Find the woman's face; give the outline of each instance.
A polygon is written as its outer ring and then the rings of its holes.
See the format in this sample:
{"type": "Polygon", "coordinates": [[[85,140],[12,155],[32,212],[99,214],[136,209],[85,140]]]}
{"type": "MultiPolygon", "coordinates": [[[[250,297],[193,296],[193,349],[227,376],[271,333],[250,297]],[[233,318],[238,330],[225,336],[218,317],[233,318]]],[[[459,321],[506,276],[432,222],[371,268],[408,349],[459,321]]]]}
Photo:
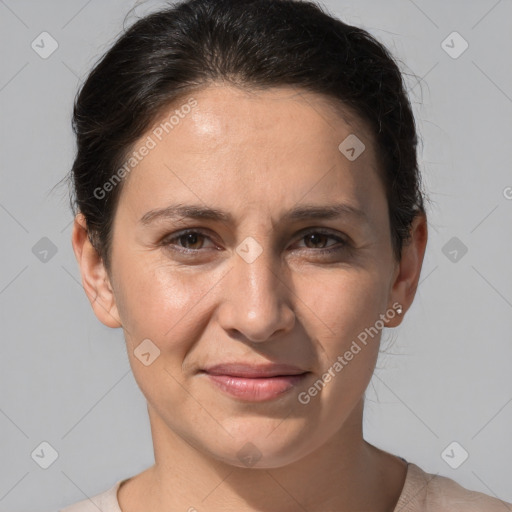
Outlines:
{"type": "Polygon", "coordinates": [[[378,160],[370,133],[356,119],[347,124],[321,96],[286,88],[247,93],[227,86],[211,86],[191,96],[198,102],[188,110],[186,99],[171,108],[133,148],[149,148],[126,177],[113,225],[111,286],[115,300],[109,316],[121,319],[133,374],[148,402],[154,437],[183,440],[215,458],[236,466],[279,467],[309,454],[344,429],[347,435],[360,431],[362,397],[374,370],[383,325],[397,325],[397,301],[406,307],[405,295],[396,283],[399,269],[393,260],[385,191],[377,173],[378,160]],[[163,130],[162,125],[177,109],[176,117],[163,130]]]}

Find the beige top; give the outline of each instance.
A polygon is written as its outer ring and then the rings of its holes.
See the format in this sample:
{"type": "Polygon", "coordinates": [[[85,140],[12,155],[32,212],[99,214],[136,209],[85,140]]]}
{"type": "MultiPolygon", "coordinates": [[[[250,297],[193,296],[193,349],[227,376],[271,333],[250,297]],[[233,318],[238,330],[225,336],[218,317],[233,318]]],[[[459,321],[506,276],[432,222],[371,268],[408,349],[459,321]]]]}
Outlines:
{"type": "MultiPolygon", "coordinates": [[[[408,461],[408,469],[403,489],[393,512],[512,512],[512,504],[500,500],[482,493],[469,490],[464,488],[450,478],[424,472],[421,468],[408,461]]],[[[59,511],[60,512],[121,512],[117,498],[117,490],[124,480],[120,480],[110,489],[89,499],[78,502],[59,511]]]]}

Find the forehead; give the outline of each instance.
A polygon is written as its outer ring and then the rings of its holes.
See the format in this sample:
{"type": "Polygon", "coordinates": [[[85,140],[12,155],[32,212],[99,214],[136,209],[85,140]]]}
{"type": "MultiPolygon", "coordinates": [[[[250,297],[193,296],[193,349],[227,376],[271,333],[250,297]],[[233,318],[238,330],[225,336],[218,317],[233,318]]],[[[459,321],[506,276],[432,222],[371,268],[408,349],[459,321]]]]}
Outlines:
{"type": "Polygon", "coordinates": [[[136,165],[127,177],[120,202],[131,202],[133,211],[137,213],[180,201],[197,203],[202,202],[225,209],[243,209],[253,205],[261,212],[278,210],[295,205],[302,200],[308,203],[345,201],[353,206],[368,209],[375,205],[376,197],[383,194],[379,178],[371,133],[360,120],[347,109],[341,110],[322,96],[293,88],[285,87],[254,91],[216,84],[190,94],[168,108],[133,148],[135,150],[151,138],[153,147],[136,165]],[[364,144],[364,151],[352,162],[338,147],[348,138],[355,136],[364,144]]]}
{"type": "Polygon", "coordinates": [[[369,140],[372,136],[362,120],[347,107],[328,99],[324,96],[293,87],[281,87],[259,90],[214,84],[194,93],[173,104],[155,123],[156,129],[172,117],[173,113],[182,110],[188,98],[193,96],[197,103],[187,114],[178,119],[175,127],[163,135],[164,143],[172,144],[172,139],[178,137],[183,151],[197,153],[203,148],[205,152],[218,151],[228,148],[231,153],[254,149],[259,140],[267,144],[259,149],[268,152],[273,150],[287,156],[291,152],[309,154],[314,147],[322,145],[324,150],[330,145],[331,150],[336,149],[341,139],[356,133],[369,140]],[[242,146],[236,144],[241,141],[246,143],[242,146]],[[278,133],[279,139],[271,138],[278,133]]]}

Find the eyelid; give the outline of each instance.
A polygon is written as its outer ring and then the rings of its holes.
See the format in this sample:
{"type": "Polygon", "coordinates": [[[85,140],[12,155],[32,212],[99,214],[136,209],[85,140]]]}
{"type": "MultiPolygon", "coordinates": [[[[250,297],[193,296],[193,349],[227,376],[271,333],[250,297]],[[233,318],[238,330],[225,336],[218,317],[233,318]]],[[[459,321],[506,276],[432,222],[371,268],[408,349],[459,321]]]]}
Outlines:
{"type": "Polygon", "coordinates": [[[299,231],[296,235],[299,239],[309,234],[318,233],[335,238],[336,238],[345,243],[348,243],[348,236],[341,232],[333,230],[329,228],[323,227],[312,227],[308,228],[305,228],[299,231]]]}
{"type": "Polygon", "coordinates": [[[301,247],[300,250],[309,251],[313,253],[322,254],[336,253],[337,252],[346,251],[352,248],[352,247],[347,236],[341,233],[334,233],[324,228],[307,228],[298,233],[298,241],[303,240],[308,234],[319,234],[324,235],[336,242],[323,248],[314,249],[314,248],[301,247]]]}
{"type": "MultiPolygon", "coordinates": [[[[296,241],[300,241],[309,234],[321,234],[326,236],[337,242],[331,246],[316,249],[304,248],[305,250],[319,253],[324,252],[332,252],[350,247],[350,240],[347,235],[339,232],[333,233],[328,227],[312,227],[304,228],[295,234],[296,241]],[[340,243],[342,247],[335,247],[340,243]]],[[[180,252],[191,253],[198,253],[205,249],[190,249],[171,243],[173,241],[190,233],[197,234],[213,242],[212,236],[208,234],[209,230],[202,228],[187,228],[165,236],[162,238],[158,245],[169,247],[180,252]]]]}
{"type": "Polygon", "coordinates": [[[203,228],[187,228],[167,235],[162,238],[158,244],[164,246],[174,246],[178,248],[176,250],[184,252],[192,253],[197,252],[203,249],[190,249],[183,247],[176,246],[175,244],[171,244],[171,241],[177,240],[181,237],[191,233],[200,235],[205,239],[210,239],[213,243],[212,236],[203,228]]]}

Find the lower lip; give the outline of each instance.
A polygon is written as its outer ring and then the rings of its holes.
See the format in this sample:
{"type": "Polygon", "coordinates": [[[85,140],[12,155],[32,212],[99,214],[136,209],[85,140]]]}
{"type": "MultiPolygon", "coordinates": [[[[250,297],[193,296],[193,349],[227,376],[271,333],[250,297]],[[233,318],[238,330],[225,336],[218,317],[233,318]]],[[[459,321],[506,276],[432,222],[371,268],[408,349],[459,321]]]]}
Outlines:
{"type": "Polygon", "coordinates": [[[237,398],[255,402],[270,400],[277,397],[290,390],[303,381],[307,373],[296,375],[279,376],[260,378],[237,377],[225,375],[214,375],[206,373],[210,380],[223,391],[237,398]]]}

